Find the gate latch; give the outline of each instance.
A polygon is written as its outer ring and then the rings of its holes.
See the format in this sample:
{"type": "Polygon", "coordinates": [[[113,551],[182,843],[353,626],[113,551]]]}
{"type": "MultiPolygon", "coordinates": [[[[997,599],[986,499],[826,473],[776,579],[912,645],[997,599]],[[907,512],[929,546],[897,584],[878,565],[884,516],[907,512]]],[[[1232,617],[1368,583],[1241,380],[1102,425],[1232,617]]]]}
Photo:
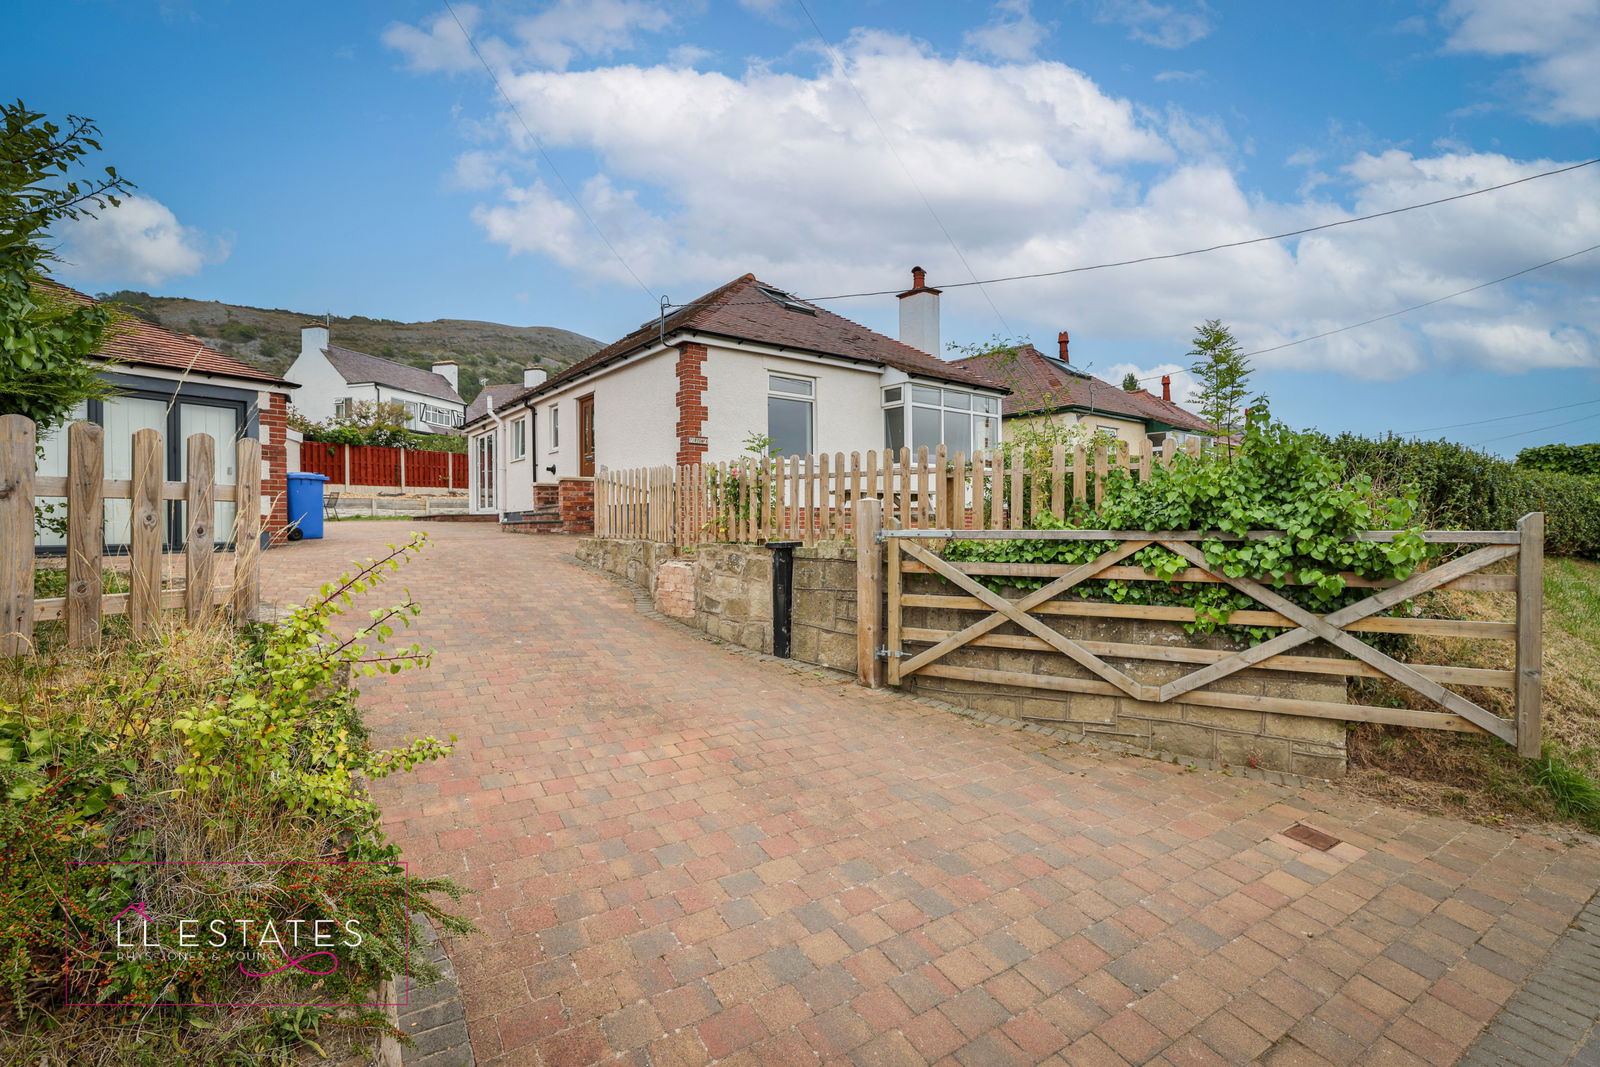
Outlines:
{"type": "Polygon", "coordinates": [[[881,646],[875,650],[876,658],[880,659],[899,658],[909,658],[909,653],[898,650],[891,650],[885,646],[881,646]]]}

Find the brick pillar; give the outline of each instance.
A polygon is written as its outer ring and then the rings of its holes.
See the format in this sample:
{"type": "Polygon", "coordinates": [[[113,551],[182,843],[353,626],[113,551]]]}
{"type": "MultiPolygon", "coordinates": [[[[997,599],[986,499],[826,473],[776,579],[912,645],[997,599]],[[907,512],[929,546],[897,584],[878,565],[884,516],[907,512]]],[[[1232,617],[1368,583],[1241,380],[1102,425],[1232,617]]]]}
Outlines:
{"type": "Polygon", "coordinates": [[[707,358],[706,346],[695,343],[685,343],[678,346],[678,357],[675,372],[678,382],[676,401],[678,416],[675,428],[677,442],[676,465],[701,463],[707,449],[704,442],[705,424],[708,414],[704,395],[707,384],[704,365],[707,358]]]}
{"type": "Polygon", "coordinates": [[[264,528],[273,544],[283,544],[288,523],[287,487],[287,397],[282,393],[274,392],[269,394],[269,403],[258,410],[258,431],[266,474],[262,482],[262,493],[264,498],[262,519],[264,528]]]}

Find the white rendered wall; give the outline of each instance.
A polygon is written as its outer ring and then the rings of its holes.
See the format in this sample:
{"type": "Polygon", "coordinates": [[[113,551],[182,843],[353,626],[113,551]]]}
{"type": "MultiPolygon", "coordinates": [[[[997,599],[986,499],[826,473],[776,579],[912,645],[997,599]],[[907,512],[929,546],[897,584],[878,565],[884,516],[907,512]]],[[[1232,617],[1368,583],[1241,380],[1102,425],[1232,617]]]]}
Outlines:
{"type": "Polygon", "coordinates": [[[676,350],[670,350],[627,363],[598,377],[581,381],[536,398],[537,461],[536,481],[548,484],[564,478],[579,478],[578,398],[593,394],[595,413],[595,467],[615,470],[674,463],[677,452],[676,427],[676,350]],[[560,446],[551,447],[552,408],[559,407],[560,446]]]}
{"type": "Polygon", "coordinates": [[[746,454],[745,439],[752,433],[767,434],[768,375],[772,373],[814,379],[813,444],[815,452],[848,452],[882,449],[884,437],[881,391],[884,375],[879,367],[841,367],[807,360],[757,354],[709,346],[706,365],[708,461],[721,462],[746,454]]]}
{"type": "MultiPolygon", "coordinates": [[[[290,402],[294,410],[312,421],[323,421],[333,416],[335,402],[342,397],[352,395],[352,389],[321,352],[302,351],[284,375],[285,379],[301,387],[290,394],[290,402]]],[[[371,387],[363,387],[368,394],[361,399],[371,399],[371,387]]]]}

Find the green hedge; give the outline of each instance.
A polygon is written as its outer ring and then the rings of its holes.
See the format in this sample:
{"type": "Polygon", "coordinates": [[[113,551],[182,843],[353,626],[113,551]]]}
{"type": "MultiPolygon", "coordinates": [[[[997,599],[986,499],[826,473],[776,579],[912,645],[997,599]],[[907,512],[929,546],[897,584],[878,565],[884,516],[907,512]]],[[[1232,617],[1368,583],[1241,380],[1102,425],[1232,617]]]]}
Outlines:
{"type": "Polygon", "coordinates": [[[1600,443],[1577,444],[1552,444],[1524,449],[1518,454],[1516,464],[1521,467],[1593,478],[1600,478],[1600,443]]]}
{"type": "Polygon", "coordinates": [[[1409,482],[1419,489],[1423,521],[1431,528],[1480,529],[1513,529],[1523,515],[1538,510],[1546,513],[1547,549],[1551,554],[1600,558],[1600,485],[1591,479],[1516,465],[1488,454],[1449,441],[1414,442],[1391,435],[1375,439],[1346,433],[1322,439],[1322,449],[1353,473],[1366,473],[1378,488],[1396,492],[1409,482]]]}

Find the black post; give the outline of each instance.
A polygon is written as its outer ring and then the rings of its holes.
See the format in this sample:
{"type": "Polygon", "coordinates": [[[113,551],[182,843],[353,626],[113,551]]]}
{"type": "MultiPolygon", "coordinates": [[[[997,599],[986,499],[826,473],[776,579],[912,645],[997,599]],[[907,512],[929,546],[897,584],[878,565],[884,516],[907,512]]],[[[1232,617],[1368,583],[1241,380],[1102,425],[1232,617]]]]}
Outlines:
{"type": "Polygon", "coordinates": [[[768,541],[767,546],[773,553],[772,592],[773,636],[772,654],[780,658],[790,658],[791,652],[793,569],[793,551],[802,542],[794,541],[768,541]]]}

